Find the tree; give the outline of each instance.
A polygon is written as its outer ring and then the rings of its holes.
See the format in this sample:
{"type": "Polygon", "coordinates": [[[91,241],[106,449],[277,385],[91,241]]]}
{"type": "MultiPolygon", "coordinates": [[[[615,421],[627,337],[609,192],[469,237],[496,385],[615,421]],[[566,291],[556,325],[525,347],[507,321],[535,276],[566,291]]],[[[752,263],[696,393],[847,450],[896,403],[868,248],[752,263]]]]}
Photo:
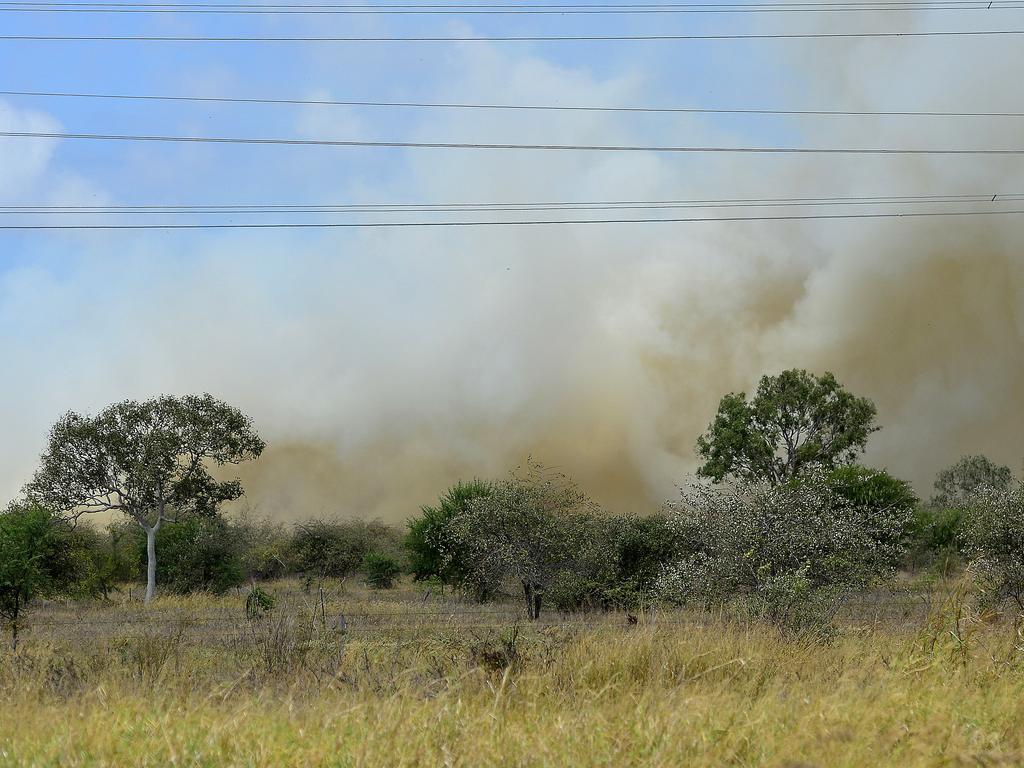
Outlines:
{"type": "Polygon", "coordinates": [[[467,510],[473,501],[486,496],[491,492],[492,484],[478,479],[460,481],[446,490],[435,506],[422,506],[421,515],[408,521],[407,526],[408,530],[403,543],[410,560],[410,569],[415,579],[420,580],[436,577],[444,584],[457,585],[462,583],[470,570],[468,554],[459,544],[452,527],[452,521],[467,510]]]}
{"type": "Polygon", "coordinates": [[[869,399],[855,396],[840,385],[831,372],[818,377],[803,370],[791,369],[772,377],[764,375],[752,400],[748,402],[745,393],[731,393],[722,398],[715,418],[697,442],[697,450],[704,463],[698,470],[699,475],[719,482],[728,477],[755,481],[784,482],[812,469],[831,469],[838,465],[852,462],[864,451],[869,435],[879,428],[873,425],[877,409],[869,399]]]}
{"type": "Polygon", "coordinates": [[[582,515],[595,514],[597,506],[568,478],[535,462],[530,462],[525,472],[514,473],[510,479],[493,484],[490,493],[476,498],[452,522],[454,536],[470,567],[465,581],[479,591],[493,591],[509,581],[522,587],[530,619],[537,619],[540,613],[544,590],[582,544],[577,537],[587,527],[573,524],[582,515]]]}
{"type": "Polygon", "coordinates": [[[1012,473],[1009,467],[998,465],[983,455],[969,455],[963,457],[955,464],[939,473],[934,485],[937,493],[932,500],[932,505],[939,507],[961,507],[969,505],[974,497],[983,490],[990,489],[1000,493],[1008,491],[1012,482],[1012,473]]]}
{"type": "Polygon", "coordinates": [[[200,396],[162,396],[144,401],[126,401],[109,406],[93,418],[69,412],[53,426],[38,470],[26,489],[26,495],[71,520],[86,514],[109,511],[122,513],[143,528],[147,542],[147,603],[155,596],[157,569],[156,538],[162,526],[192,516],[213,516],[222,502],[238,499],[244,493],[238,480],[216,480],[210,471],[210,465],[223,466],[257,458],[265,447],[248,418],[237,409],[207,394],[200,396]]]}
{"type": "Polygon", "coordinates": [[[54,595],[74,582],[77,571],[70,534],[49,511],[35,504],[12,504],[0,514],[0,615],[10,628],[13,648],[17,648],[18,636],[24,612],[35,598],[54,595]]]}

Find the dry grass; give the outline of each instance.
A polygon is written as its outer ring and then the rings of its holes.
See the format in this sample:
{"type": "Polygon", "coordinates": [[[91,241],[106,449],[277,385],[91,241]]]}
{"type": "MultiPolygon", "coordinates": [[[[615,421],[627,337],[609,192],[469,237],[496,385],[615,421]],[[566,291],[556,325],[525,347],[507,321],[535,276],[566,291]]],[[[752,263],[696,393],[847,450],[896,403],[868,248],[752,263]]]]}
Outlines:
{"type": "Polygon", "coordinates": [[[1008,621],[983,623],[948,612],[913,630],[848,627],[828,646],[782,637],[770,629],[718,620],[642,623],[631,627],[617,615],[574,624],[520,627],[517,634],[503,617],[463,616],[456,602],[428,598],[407,587],[383,597],[352,588],[324,595],[328,624],[319,619],[319,594],[278,585],[283,603],[254,628],[241,619],[243,596],[166,598],[144,612],[138,605],[47,607],[17,656],[0,654],[0,765],[394,766],[713,765],[835,766],[1014,765],[1024,764],[1024,642],[1008,621]],[[378,615],[342,636],[331,624],[341,610],[378,615]],[[76,609],[83,618],[110,620],[103,635],[62,622],[76,609]],[[448,607],[454,615],[416,613],[448,607]],[[209,626],[222,626],[217,634],[202,636],[209,626]],[[59,617],[59,628],[42,624],[59,617]]]}

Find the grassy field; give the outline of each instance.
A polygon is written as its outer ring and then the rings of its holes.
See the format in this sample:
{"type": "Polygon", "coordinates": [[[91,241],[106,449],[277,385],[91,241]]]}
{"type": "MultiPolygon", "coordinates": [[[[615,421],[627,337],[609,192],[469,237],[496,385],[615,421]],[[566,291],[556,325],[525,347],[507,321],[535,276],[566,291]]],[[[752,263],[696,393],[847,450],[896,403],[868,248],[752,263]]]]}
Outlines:
{"type": "Polygon", "coordinates": [[[717,618],[669,612],[630,624],[622,613],[554,618],[535,626],[517,620],[517,606],[475,606],[407,586],[384,594],[334,584],[324,595],[286,582],[271,586],[279,604],[265,618],[251,623],[244,616],[244,594],[160,599],[147,609],[135,602],[49,604],[37,612],[17,654],[0,652],[0,766],[295,766],[590,766],[844,766],[1021,765],[1024,759],[1024,640],[1009,618],[980,622],[949,604],[888,621],[847,619],[835,640],[825,645],[781,636],[770,628],[717,618]]]}

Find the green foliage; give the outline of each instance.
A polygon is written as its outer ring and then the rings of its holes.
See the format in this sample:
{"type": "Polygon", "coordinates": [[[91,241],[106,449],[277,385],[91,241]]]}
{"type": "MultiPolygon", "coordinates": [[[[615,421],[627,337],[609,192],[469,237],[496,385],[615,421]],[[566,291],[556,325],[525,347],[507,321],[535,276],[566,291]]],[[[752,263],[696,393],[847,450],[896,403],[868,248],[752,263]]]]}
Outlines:
{"type": "Polygon", "coordinates": [[[177,516],[190,513],[213,514],[221,502],[236,499],[243,493],[239,481],[214,479],[207,464],[221,466],[259,457],[265,445],[252,428],[251,420],[238,410],[208,395],[179,397],[163,396],[145,401],[125,401],[107,407],[95,418],[68,412],[53,426],[39,468],[27,489],[30,497],[63,514],[78,514],[102,511],[121,511],[142,524],[153,525],[170,510],[177,516]]]}
{"type": "Polygon", "coordinates": [[[401,533],[379,521],[352,520],[342,521],[316,520],[296,525],[288,549],[288,563],[292,569],[311,578],[344,578],[357,572],[368,554],[375,551],[392,556],[397,560],[401,552],[401,533]]]}
{"type": "Polygon", "coordinates": [[[282,524],[263,519],[258,519],[244,513],[237,517],[232,517],[229,522],[230,534],[237,543],[241,567],[246,579],[258,579],[265,580],[283,577],[290,571],[287,561],[290,540],[289,535],[282,524]]]}
{"type": "Polygon", "coordinates": [[[605,593],[606,600],[612,605],[631,609],[650,601],[654,594],[657,582],[666,567],[681,554],[682,543],[677,531],[665,514],[643,517],[622,517],[615,543],[615,576],[605,593]]]}
{"type": "Polygon", "coordinates": [[[573,545],[560,552],[560,560],[555,563],[549,582],[545,587],[545,597],[559,610],[572,611],[611,607],[610,592],[619,580],[617,556],[619,539],[626,524],[626,518],[613,517],[584,512],[566,515],[557,521],[559,534],[573,545]]]}
{"type": "Polygon", "coordinates": [[[906,521],[905,529],[900,530],[895,529],[890,532],[896,538],[887,544],[896,546],[890,551],[899,552],[899,541],[905,540],[910,530],[915,511],[919,504],[919,499],[909,483],[894,477],[885,471],[853,465],[835,468],[826,474],[822,479],[830,491],[841,499],[845,499],[853,508],[883,514],[889,511],[898,511],[906,521]]]}
{"type": "Polygon", "coordinates": [[[578,542],[556,573],[548,594],[555,607],[564,611],[619,608],[634,609],[653,600],[655,585],[665,567],[680,555],[679,537],[666,516],[660,514],[648,517],[580,515],[565,521],[566,526],[577,528],[571,539],[578,542]]]}
{"type": "Polygon", "coordinates": [[[86,525],[78,525],[71,533],[72,548],[79,566],[80,578],[75,591],[82,595],[106,599],[120,584],[136,578],[138,574],[138,560],[136,548],[136,531],[121,525],[110,525],[104,533],[86,525]]]}
{"type": "Polygon", "coordinates": [[[1009,467],[997,465],[983,455],[970,455],[962,457],[955,465],[940,472],[934,485],[937,492],[931,502],[934,507],[962,507],[970,505],[978,493],[989,490],[1001,493],[1009,490],[1012,482],[1012,474],[1009,467]]]}
{"type": "Polygon", "coordinates": [[[467,482],[459,481],[442,495],[436,506],[425,506],[421,508],[421,515],[407,522],[408,530],[403,543],[408,554],[411,572],[417,581],[437,577],[442,583],[453,585],[462,583],[468,575],[470,568],[466,552],[461,549],[451,526],[452,521],[459,515],[465,512],[474,500],[489,495],[492,484],[476,479],[467,482]]]}
{"type": "Polygon", "coordinates": [[[853,465],[838,467],[832,470],[825,476],[825,480],[831,490],[856,506],[879,509],[894,508],[912,509],[919,503],[919,499],[908,482],[896,478],[885,471],[853,465]]]}
{"type": "Polygon", "coordinates": [[[978,492],[964,514],[962,529],[966,553],[985,587],[988,599],[995,602],[1011,598],[1024,612],[1024,486],[1014,484],[1002,492],[991,487],[978,492]]]}
{"type": "Polygon", "coordinates": [[[704,462],[697,474],[719,482],[728,477],[751,481],[784,482],[812,469],[831,469],[840,464],[852,462],[865,448],[869,435],[878,429],[873,425],[877,410],[871,400],[855,396],[842,387],[830,372],[819,377],[802,370],[792,369],[773,377],[763,376],[753,399],[748,403],[745,393],[729,394],[722,398],[715,419],[697,442],[697,450],[704,462]]]}
{"type": "Polygon", "coordinates": [[[9,505],[0,515],[0,615],[11,632],[12,642],[16,645],[24,613],[35,599],[55,595],[71,587],[79,575],[78,564],[74,556],[72,540],[68,529],[47,510],[35,504],[16,504],[9,505]]]}
{"type": "Polygon", "coordinates": [[[273,609],[276,603],[275,599],[271,594],[257,586],[253,586],[246,598],[245,609],[247,619],[251,621],[258,620],[273,609]]]}
{"type": "MultiPolygon", "coordinates": [[[[187,518],[214,515],[222,502],[238,499],[243,493],[239,481],[216,479],[210,468],[257,458],[265,447],[248,418],[235,408],[208,395],[197,396],[162,396],[144,401],[125,401],[109,406],[93,418],[69,412],[52,427],[38,470],[25,490],[29,498],[66,517],[106,511],[122,513],[152,535],[165,524],[187,518]]],[[[155,593],[155,581],[151,577],[147,584],[147,602],[155,593]]]]}
{"type": "Polygon", "coordinates": [[[696,486],[684,491],[682,502],[673,508],[671,520],[679,534],[685,554],[664,573],[659,585],[661,594],[669,600],[712,606],[736,603],[786,629],[803,631],[813,625],[827,627],[843,596],[892,573],[903,552],[902,535],[913,509],[904,505],[882,507],[855,502],[835,492],[825,476],[781,485],[741,484],[733,488],[696,486]]]}
{"type": "Polygon", "coordinates": [[[570,479],[533,461],[505,481],[460,483],[451,487],[434,507],[423,507],[422,515],[409,522],[405,545],[410,554],[412,570],[417,579],[439,578],[445,583],[463,588],[481,600],[523,590],[532,616],[542,598],[563,611],[633,606],[650,599],[651,590],[664,565],[678,554],[677,535],[664,515],[645,518],[604,515],[570,479]]]}
{"type": "Polygon", "coordinates": [[[364,558],[362,566],[365,576],[366,583],[372,587],[379,589],[389,589],[394,586],[394,582],[401,572],[401,567],[395,559],[389,556],[375,552],[370,552],[364,558]]]}
{"type": "MultiPolygon", "coordinates": [[[[221,516],[189,519],[161,529],[157,534],[157,546],[162,555],[157,564],[157,580],[173,592],[183,594],[198,591],[221,593],[242,583],[245,577],[242,566],[240,542],[233,537],[229,523],[221,516]]],[[[136,536],[139,561],[144,563],[146,556],[146,542],[140,531],[136,536]]]]}
{"type": "Polygon", "coordinates": [[[544,590],[551,584],[559,570],[588,542],[583,534],[587,526],[579,525],[577,516],[596,513],[596,505],[568,478],[531,461],[524,472],[516,472],[507,480],[494,483],[489,493],[474,499],[464,512],[453,518],[451,525],[458,552],[470,567],[463,584],[481,597],[520,587],[524,590],[530,617],[536,618],[544,590]]]}
{"type": "Polygon", "coordinates": [[[936,507],[925,504],[916,508],[910,523],[908,533],[908,564],[915,568],[925,567],[934,569],[937,576],[947,577],[953,574],[961,565],[961,530],[964,514],[963,509],[936,507]]]}

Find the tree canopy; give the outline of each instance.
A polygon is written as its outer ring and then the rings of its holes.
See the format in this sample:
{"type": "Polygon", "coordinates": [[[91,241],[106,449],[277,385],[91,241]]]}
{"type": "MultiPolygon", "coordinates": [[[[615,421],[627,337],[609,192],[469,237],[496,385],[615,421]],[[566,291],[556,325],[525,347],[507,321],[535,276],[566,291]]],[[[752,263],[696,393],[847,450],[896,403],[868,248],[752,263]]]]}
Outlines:
{"type": "Polygon", "coordinates": [[[832,469],[839,465],[851,463],[864,451],[869,435],[879,428],[875,425],[876,409],[871,400],[849,393],[829,371],[819,377],[804,370],[792,369],[775,376],[763,376],[754,397],[748,401],[745,393],[729,393],[721,399],[715,418],[697,442],[697,452],[704,461],[697,474],[719,482],[727,477],[782,483],[812,469],[832,469]]]}
{"type": "Polygon", "coordinates": [[[487,494],[476,496],[452,522],[453,537],[457,544],[457,551],[464,556],[469,567],[465,579],[479,594],[495,591],[505,584],[518,583],[523,589],[530,618],[535,620],[539,615],[543,591],[582,545],[577,535],[584,529],[576,524],[583,516],[595,514],[597,507],[573,481],[531,460],[525,470],[513,473],[509,479],[495,482],[487,494]]]}
{"type": "Polygon", "coordinates": [[[258,457],[265,447],[248,417],[229,405],[206,394],[180,397],[162,396],[141,402],[130,400],[114,404],[92,417],[68,412],[53,426],[37,472],[25,490],[28,497],[67,518],[104,511],[120,512],[141,526],[147,533],[147,602],[154,596],[156,577],[155,536],[165,522],[173,522],[191,515],[214,515],[221,503],[239,498],[243,494],[240,481],[215,479],[210,467],[234,464],[258,457]]]}
{"type": "Polygon", "coordinates": [[[968,455],[963,457],[954,465],[940,472],[934,485],[937,492],[932,501],[933,506],[946,507],[967,506],[979,492],[989,489],[999,492],[1005,492],[1010,488],[1012,481],[1012,473],[1009,467],[998,465],[983,455],[968,455]]]}

